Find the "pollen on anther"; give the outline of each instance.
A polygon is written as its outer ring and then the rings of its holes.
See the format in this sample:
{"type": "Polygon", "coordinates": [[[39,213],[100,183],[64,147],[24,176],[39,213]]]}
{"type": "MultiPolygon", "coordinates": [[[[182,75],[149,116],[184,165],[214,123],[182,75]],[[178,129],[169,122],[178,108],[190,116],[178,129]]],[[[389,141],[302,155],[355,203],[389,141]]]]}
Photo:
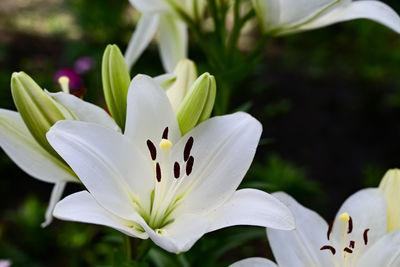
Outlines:
{"type": "Polygon", "coordinates": [[[367,245],[368,243],[368,233],[370,229],[368,228],[366,229],[365,229],[363,234],[364,244],[367,245]]]}
{"type": "Polygon", "coordinates": [[[152,161],[153,160],[157,159],[156,158],[156,154],[157,154],[155,145],[153,144],[151,140],[147,140],[147,142],[146,143],[150,153],[152,161]]]}
{"type": "Polygon", "coordinates": [[[184,161],[188,161],[190,154],[194,141],[193,137],[190,137],[187,141],[187,142],[184,149],[184,161]]]}
{"type": "Polygon", "coordinates": [[[156,178],[158,182],[161,182],[161,177],[162,179],[161,174],[161,170],[160,165],[157,161],[156,166],[156,178]]]}
{"type": "Polygon", "coordinates": [[[168,139],[168,131],[169,131],[168,127],[166,127],[163,132],[162,137],[162,139],[168,139]]]}
{"type": "Polygon", "coordinates": [[[351,240],[349,244],[349,247],[352,249],[356,248],[355,247],[355,241],[351,240]]]}
{"type": "Polygon", "coordinates": [[[333,226],[333,222],[332,220],[329,224],[329,226],[327,234],[327,239],[330,240],[330,235],[332,231],[333,226]]]}
{"type": "Polygon", "coordinates": [[[193,156],[190,156],[186,164],[186,174],[188,177],[191,173],[193,168],[194,163],[194,159],[193,156]]]}
{"type": "Polygon", "coordinates": [[[180,176],[180,166],[178,162],[175,162],[174,165],[174,176],[177,180],[180,176]]]}
{"type": "Polygon", "coordinates": [[[326,245],[322,247],[321,246],[320,250],[330,250],[333,255],[335,255],[336,251],[335,248],[331,247],[333,246],[326,245]]]}

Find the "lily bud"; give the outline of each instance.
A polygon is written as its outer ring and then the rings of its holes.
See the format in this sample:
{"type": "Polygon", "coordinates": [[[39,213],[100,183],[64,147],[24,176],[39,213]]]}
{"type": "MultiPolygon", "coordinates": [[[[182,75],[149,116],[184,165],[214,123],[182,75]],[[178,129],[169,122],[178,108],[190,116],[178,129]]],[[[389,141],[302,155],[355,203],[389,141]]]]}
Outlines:
{"type": "Polygon", "coordinates": [[[383,193],[386,199],[387,207],[387,231],[389,232],[400,228],[400,210],[399,206],[400,200],[400,169],[391,169],[386,172],[380,183],[379,188],[383,193]]]}
{"type": "Polygon", "coordinates": [[[172,85],[167,89],[167,94],[171,104],[175,113],[177,113],[185,97],[189,92],[197,78],[197,71],[196,66],[194,62],[188,59],[180,60],[175,69],[174,72],[176,79],[172,85]]]}
{"type": "Polygon", "coordinates": [[[112,116],[121,129],[123,130],[125,126],[127,102],[127,97],[130,81],[130,75],[123,56],[117,45],[108,45],[103,55],[102,64],[102,77],[103,89],[107,106],[112,116]]]}
{"type": "Polygon", "coordinates": [[[73,114],[63,106],[55,101],[52,97],[45,93],[42,89],[30,76],[23,72],[13,73],[11,80],[11,91],[14,102],[21,116],[30,132],[39,144],[50,153],[58,157],[58,155],[49,144],[46,138],[47,131],[59,120],[74,119],[73,114]]]}
{"type": "Polygon", "coordinates": [[[216,82],[214,77],[208,73],[204,73],[196,80],[189,92],[185,97],[177,113],[177,118],[181,132],[184,134],[193,129],[196,125],[209,118],[211,114],[214,104],[216,93],[216,82]]]}

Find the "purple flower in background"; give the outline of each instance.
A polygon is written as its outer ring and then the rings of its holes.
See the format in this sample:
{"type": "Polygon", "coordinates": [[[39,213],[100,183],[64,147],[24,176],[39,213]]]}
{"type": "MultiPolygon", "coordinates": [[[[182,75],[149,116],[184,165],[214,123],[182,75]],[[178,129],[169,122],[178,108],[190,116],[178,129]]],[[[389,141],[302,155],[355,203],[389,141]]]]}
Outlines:
{"type": "Polygon", "coordinates": [[[10,267],[11,265],[11,261],[9,260],[0,260],[0,267],[10,267]]]}
{"type": "Polygon", "coordinates": [[[59,78],[63,76],[67,76],[65,77],[69,78],[69,87],[71,91],[71,93],[81,90],[83,86],[83,81],[82,77],[78,74],[76,70],[72,68],[62,68],[57,71],[55,75],[55,82],[58,83],[59,78]]]}
{"type": "Polygon", "coordinates": [[[89,56],[84,56],[79,58],[78,58],[75,63],[74,66],[75,71],[80,74],[83,74],[92,69],[94,64],[93,59],[89,56]]]}

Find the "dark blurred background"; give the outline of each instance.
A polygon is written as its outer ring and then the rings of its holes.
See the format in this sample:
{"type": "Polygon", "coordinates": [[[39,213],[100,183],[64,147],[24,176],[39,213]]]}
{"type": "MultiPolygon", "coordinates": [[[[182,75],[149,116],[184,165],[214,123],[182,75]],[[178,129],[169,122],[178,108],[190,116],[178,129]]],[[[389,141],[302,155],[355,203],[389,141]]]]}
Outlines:
{"type": "MultiPolygon", "coordinates": [[[[349,195],[362,188],[377,185],[388,168],[399,167],[397,151],[400,126],[397,120],[400,114],[400,36],[378,24],[363,19],[304,33],[270,40],[264,51],[264,58],[251,76],[236,86],[230,107],[231,111],[246,110],[261,121],[264,127],[263,138],[258,150],[255,161],[242,186],[259,188],[271,192],[283,190],[294,196],[303,204],[317,211],[328,220],[332,219],[340,205],[349,195]]],[[[126,0],[0,0],[0,108],[14,109],[9,85],[12,72],[22,70],[29,74],[44,88],[54,91],[60,90],[54,79],[57,72],[73,69],[84,59],[92,66],[79,74],[78,89],[86,89],[85,100],[104,106],[102,91],[100,67],[102,53],[108,43],[116,43],[124,50],[139,16],[126,0]]],[[[104,227],[57,221],[44,229],[40,228],[52,186],[31,178],[22,172],[2,151],[0,157],[0,259],[11,259],[16,266],[117,266],[123,238],[118,232],[104,227]]],[[[264,229],[252,227],[236,227],[209,234],[197,243],[190,252],[175,257],[155,248],[151,250],[149,264],[157,266],[186,265],[203,266],[218,265],[223,266],[241,258],[252,256],[265,256],[268,249],[264,229]]],[[[163,72],[156,47],[153,43],[134,67],[132,75],[138,72],[156,76],[163,72]]],[[[201,71],[206,71],[205,59],[192,43],[189,57],[196,59],[201,71]]],[[[78,185],[67,185],[66,195],[81,189],[78,185]]],[[[399,13],[400,2],[387,1],[399,13]]]]}

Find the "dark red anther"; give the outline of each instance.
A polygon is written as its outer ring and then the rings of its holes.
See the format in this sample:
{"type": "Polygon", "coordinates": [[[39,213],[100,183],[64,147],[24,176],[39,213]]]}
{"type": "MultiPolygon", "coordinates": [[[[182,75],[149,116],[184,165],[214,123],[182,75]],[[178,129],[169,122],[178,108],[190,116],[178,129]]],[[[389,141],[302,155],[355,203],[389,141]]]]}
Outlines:
{"type": "Polygon", "coordinates": [[[158,182],[161,182],[161,170],[160,165],[157,161],[156,166],[156,178],[158,182]]]}
{"type": "Polygon", "coordinates": [[[152,161],[153,160],[157,159],[156,158],[156,148],[152,141],[151,140],[147,140],[147,142],[146,143],[150,153],[152,161]]]}
{"type": "Polygon", "coordinates": [[[335,255],[336,251],[335,248],[331,247],[333,246],[326,245],[322,247],[321,246],[320,250],[328,250],[326,249],[330,250],[333,255],[335,255]]]}
{"type": "Polygon", "coordinates": [[[352,253],[353,252],[350,248],[346,247],[345,249],[344,247],[344,251],[348,253],[352,253]]]}
{"type": "Polygon", "coordinates": [[[371,229],[367,228],[367,230],[366,228],[363,234],[364,244],[367,245],[368,243],[368,231],[371,229]]]}
{"type": "Polygon", "coordinates": [[[177,180],[180,176],[180,166],[178,162],[175,162],[174,165],[174,176],[177,180]]]}
{"type": "Polygon", "coordinates": [[[190,137],[187,142],[184,149],[184,161],[188,161],[190,154],[194,141],[193,137],[190,137]]]}
{"type": "Polygon", "coordinates": [[[355,247],[355,241],[351,240],[349,244],[349,247],[352,249],[356,248],[355,247]]]}
{"type": "Polygon", "coordinates": [[[168,127],[166,127],[163,132],[162,137],[162,139],[168,139],[168,131],[169,131],[168,127]]]}
{"type": "Polygon", "coordinates": [[[330,240],[330,235],[332,231],[333,225],[334,222],[332,221],[330,221],[328,230],[327,235],[327,239],[330,240]]]}
{"type": "Polygon", "coordinates": [[[193,168],[194,160],[193,156],[190,156],[186,164],[186,174],[188,177],[191,173],[193,168]]]}
{"type": "Polygon", "coordinates": [[[349,216],[348,227],[348,232],[346,233],[350,234],[352,232],[353,228],[353,223],[352,218],[353,217],[349,216]]]}

